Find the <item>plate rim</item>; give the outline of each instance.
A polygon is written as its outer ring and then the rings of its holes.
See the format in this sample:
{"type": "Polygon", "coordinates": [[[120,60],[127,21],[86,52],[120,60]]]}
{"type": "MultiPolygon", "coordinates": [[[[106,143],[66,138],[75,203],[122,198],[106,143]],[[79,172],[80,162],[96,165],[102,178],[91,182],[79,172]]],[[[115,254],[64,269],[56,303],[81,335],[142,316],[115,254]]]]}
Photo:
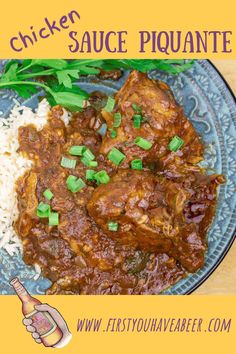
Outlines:
{"type": "MultiPolygon", "coordinates": [[[[220,265],[226,257],[234,242],[236,238],[236,225],[235,228],[229,241],[225,249],[217,261],[206,273],[200,280],[186,291],[183,295],[189,295],[191,294],[207,281],[210,277],[220,265]]],[[[232,98],[236,106],[236,97],[232,89],[227,81],[223,75],[219,70],[213,63],[211,60],[207,59],[206,60],[218,75],[221,79],[226,87],[232,98]]]]}
{"type": "MultiPolygon", "coordinates": [[[[167,288],[160,293],[154,295],[187,295],[191,294],[203,284],[206,282],[223,261],[234,243],[236,236],[236,224],[233,224],[231,229],[228,234],[228,240],[226,241],[222,251],[211,265],[206,272],[199,277],[195,282],[188,284],[187,289],[182,289],[181,293],[178,288],[176,292],[171,292],[171,286],[167,288]]],[[[196,60],[199,64],[207,69],[208,67],[208,75],[212,74],[215,78],[218,83],[221,83],[221,88],[223,93],[225,92],[226,97],[229,102],[232,109],[231,113],[236,111],[236,95],[232,90],[229,84],[223,75],[219,70],[212,62],[212,61],[208,59],[200,60],[196,60]]],[[[233,121],[236,119],[232,116],[233,121]]],[[[185,278],[187,282],[188,276],[185,278]]],[[[174,287],[178,282],[175,284],[173,284],[174,287]]]]}

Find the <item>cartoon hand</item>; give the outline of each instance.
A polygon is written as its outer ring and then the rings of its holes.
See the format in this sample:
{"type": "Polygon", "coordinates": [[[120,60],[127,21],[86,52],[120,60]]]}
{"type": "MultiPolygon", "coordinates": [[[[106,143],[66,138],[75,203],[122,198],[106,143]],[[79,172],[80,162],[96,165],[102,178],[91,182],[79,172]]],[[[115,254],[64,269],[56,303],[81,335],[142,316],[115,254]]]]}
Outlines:
{"type": "MultiPolygon", "coordinates": [[[[58,326],[61,330],[63,334],[62,338],[61,339],[54,347],[59,348],[63,347],[68,344],[71,339],[72,336],[69,330],[65,321],[58,311],[54,308],[50,306],[47,304],[43,304],[39,305],[36,305],[35,308],[37,311],[44,312],[48,312],[57,324],[58,326]]],[[[36,343],[42,343],[42,341],[39,334],[36,330],[32,323],[33,323],[32,319],[28,318],[23,318],[23,323],[26,327],[27,331],[31,333],[33,338],[34,339],[36,343]]]]}

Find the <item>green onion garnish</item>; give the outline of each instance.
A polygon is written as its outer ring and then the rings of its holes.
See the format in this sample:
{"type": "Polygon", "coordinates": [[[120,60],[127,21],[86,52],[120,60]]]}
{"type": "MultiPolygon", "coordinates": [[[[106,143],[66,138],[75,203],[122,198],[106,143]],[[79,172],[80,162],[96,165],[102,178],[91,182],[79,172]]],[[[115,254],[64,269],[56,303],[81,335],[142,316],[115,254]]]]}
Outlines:
{"type": "Polygon", "coordinates": [[[73,146],[69,149],[69,153],[72,155],[77,156],[82,156],[84,152],[86,149],[86,147],[84,146],[73,146]]]}
{"type": "Polygon", "coordinates": [[[115,101],[112,97],[108,97],[108,99],[105,108],[104,106],[104,110],[108,112],[112,112],[113,109],[115,105],[115,101]]]}
{"type": "Polygon", "coordinates": [[[98,172],[94,175],[94,177],[97,181],[100,185],[100,183],[105,184],[107,184],[110,180],[110,178],[106,171],[103,170],[98,172]]]}
{"type": "Polygon", "coordinates": [[[145,150],[149,150],[152,146],[152,143],[145,139],[141,137],[137,137],[134,142],[135,144],[145,150]]]}
{"type": "Polygon", "coordinates": [[[176,152],[181,148],[184,143],[184,139],[183,141],[180,137],[176,136],[174,136],[170,142],[168,146],[168,149],[171,151],[176,152]]]}
{"type": "Polygon", "coordinates": [[[80,161],[84,164],[84,165],[89,167],[90,166],[90,162],[91,160],[85,157],[82,157],[80,161]]]}
{"type": "Polygon", "coordinates": [[[82,179],[80,178],[77,179],[75,176],[70,175],[67,179],[67,181],[66,181],[68,189],[72,192],[75,193],[77,192],[86,186],[86,185],[82,179]]]}
{"type": "Polygon", "coordinates": [[[76,192],[80,190],[86,186],[85,182],[80,178],[78,178],[74,183],[73,193],[74,192],[76,192]]]}
{"type": "Polygon", "coordinates": [[[127,157],[124,154],[117,149],[116,148],[112,148],[108,154],[107,156],[109,160],[113,162],[114,164],[118,166],[119,164],[123,162],[123,160],[127,157]]]}
{"type": "Polygon", "coordinates": [[[51,200],[53,197],[54,196],[50,189],[46,189],[43,193],[43,194],[46,199],[51,200]]]}
{"type": "Polygon", "coordinates": [[[83,154],[82,159],[81,157],[81,161],[85,166],[90,167],[95,167],[99,164],[95,161],[92,161],[96,158],[95,157],[92,152],[88,149],[86,149],[83,154]]]}
{"type": "Polygon", "coordinates": [[[40,202],[38,206],[37,205],[37,210],[42,211],[40,212],[45,212],[51,207],[49,205],[43,202],[40,202]]]}
{"type": "Polygon", "coordinates": [[[108,229],[110,231],[114,231],[115,233],[118,229],[118,223],[116,222],[111,221],[107,223],[108,229]]]}
{"type": "Polygon", "coordinates": [[[118,112],[117,111],[114,115],[114,121],[113,126],[114,128],[118,128],[120,126],[122,118],[121,114],[118,112]]]}
{"type": "Polygon", "coordinates": [[[55,226],[59,225],[59,214],[56,212],[51,212],[49,215],[49,226],[55,226]]]}
{"type": "Polygon", "coordinates": [[[43,202],[40,202],[38,206],[37,207],[37,216],[40,218],[45,218],[49,217],[50,211],[50,205],[47,204],[43,202]]]}
{"type": "Polygon", "coordinates": [[[113,138],[117,137],[117,132],[115,130],[111,129],[110,132],[110,137],[113,138]]]}
{"type": "Polygon", "coordinates": [[[91,181],[95,179],[95,177],[94,177],[96,173],[94,170],[88,170],[90,169],[86,170],[86,180],[87,180],[91,181]]]}
{"type": "Polygon", "coordinates": [[[97,167],[98,164],[97,161],[93,161],[88,158],[87,158],[84,156],[83,156],[80,161],[86,166],[89,167],[97,167]]]}
{"type": "Polygon", "coordinates": [[[65,168],[75,168],[76,166],[77,161],[75,160],[64,157],[62,157],[61,162],[61,166],[65,168]]]}
{"type": "Polygon", "coordinates": [[[135,170],[142,170],[143,166],[142,168],[142,160],[140,159],[136,159],[132,160],[131,164],[131,168],[135,170]]]}
{"type": "Polygon", "coordinates": [[[140,113],[142,112],[141,106],[140,108],[137,104],[133,103],[132,105],[132,109],[133,108],[135,112],[140,113]]]}
{"type": "Polygon", "coordinates": [[[83,157],[89,160],[94,160],[95,158],[95,157],[92,152],[88,149],[86,149],[83,153],[83,157]]]}
{"type": "Polygon", "coordinates": [[[138,114],[135,114],[133,117],[134,123],[134,127],[138,129],[138,127],[139,129],[141,124],[142,118],[142,116],[138,114]]]}
{"type": "Polygon", "coordinates": [[[67,185],[74,182],[75,180],[76,182],[77,177],[72,175],[69,175],[66,181],[67,185]]]}
{"type": "Polygon", "coordinates": [[[98,166],[98,162],[96,161],[89,161],[89,165],[87,166],[92,167],[97,167],[98,166]]]}

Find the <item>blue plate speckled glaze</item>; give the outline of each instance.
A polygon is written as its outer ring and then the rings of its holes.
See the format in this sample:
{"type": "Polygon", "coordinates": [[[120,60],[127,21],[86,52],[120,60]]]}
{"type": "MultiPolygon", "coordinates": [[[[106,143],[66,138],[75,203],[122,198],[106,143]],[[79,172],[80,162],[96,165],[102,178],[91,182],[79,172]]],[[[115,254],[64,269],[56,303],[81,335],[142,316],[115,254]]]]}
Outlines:
{"type": "MultiPolygon", "coordinates": [[[[150,76],[155,79],[161,79],[169,84],[177,100],[184,108],[185,112],[203,139],[206,146],[204,163],[206,167],[226,176],[227,180],[226,184],[220,187],[216,213],[214,220],[208,233],[208,242],[209,246],[205,261],[205,265],[202,269],[182,280],[163,293],[166,294],[186,294],[191,292],[205,280],[219,264],[227,252],[233,241],[236,223],[236,195],[235,191],[236,185],[236,104],[235,99],[226,83],[210,62],[205,60],[196,62],[190,70],[177,76],[170,76],[156,71],[150,72],[150,76]]],[[[12,294],[13,290],[7,282],[17,274],[32,294],[43,294],[50,285],[50,281],[42,277],[35,280],[35,268],[26,266],[19,255],[11,257],[4,251],[0,249],[0,294],[12,294]]],[[[115,82],[106,80],[97,82],[88,78],[80,80],[80,86],[88,91],[100,90],[109,94],[115,93],[123,84],[128,74],[127,72],[119,81],[115,82]]],[[[18,98],[16,94],[7,90],[0,90],[0,117],[7,117],[13,106],[12,98],[16,98],[24,104],[33,108],[37,106],[37,95],[26,101],[18,98]]],[[[0,60],[0,71],[4,62],[0,60]]]]}

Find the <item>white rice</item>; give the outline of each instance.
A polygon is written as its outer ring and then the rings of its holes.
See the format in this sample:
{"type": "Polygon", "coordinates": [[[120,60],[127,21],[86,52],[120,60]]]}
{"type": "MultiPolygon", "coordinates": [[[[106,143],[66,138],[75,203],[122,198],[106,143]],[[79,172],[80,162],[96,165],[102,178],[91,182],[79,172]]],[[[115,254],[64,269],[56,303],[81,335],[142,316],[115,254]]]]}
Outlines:
{"type": "MultiPolygon", "coordinates": [[[[17,200],[17,196],[15,188],[17,179],[22,175],[32,166],[32,162],[21,155],[16,151],[19,147],[18,136],[18,128],[29,124],[34,124],[38,130],[41,130],[46,123],[48,118],[48,113],[50,109],[49,104],[45,98],[39,105],[34,113],[29,107],[20,106],[18,102],[11,112],[10,116],[5,119],[0,119],[0,247],[6,250],[11,256],[22,251],[21,243],[15,232],[13,225],[18,216],[17,200]]],[[[70,116],[65,109],[62,118],[66,125],[69,123],[70,116]]],[[[36,269],[37,273],[40,273],[40,269],[36,264],[36,269]]]]}

